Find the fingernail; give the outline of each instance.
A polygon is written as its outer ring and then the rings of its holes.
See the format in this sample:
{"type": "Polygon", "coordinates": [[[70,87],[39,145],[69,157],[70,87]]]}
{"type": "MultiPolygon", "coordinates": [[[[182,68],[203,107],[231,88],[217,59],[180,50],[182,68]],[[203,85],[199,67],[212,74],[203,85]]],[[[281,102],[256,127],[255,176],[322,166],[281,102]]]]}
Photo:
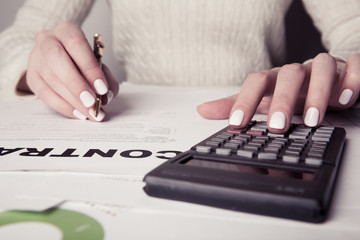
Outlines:
{"type": "Polygon", "coordinates": [[[318,109],[314,107],[310,107],[307,111],[304,120],[305,125],[306,125],[310,127],[314,127],[318,125],[319,117],[320,114],[318,109]]]}
{"type": "Polygon", "coordinates": [[[269,124],[269,127],[275,129],[284,129],[285,127],[286,121],[286,117],[284,113],[282,112],[276,112],[272,114],[269,124]]]}
{"type": "Polygon", "coordinates": [[[89,113],[90,115],[94,120],[99,122],[103,120],[105,116],[105,114],[101,109],[99,112],[96,118],[94,112],[94,110],[93,109],[89,109],[89,113]]]}
{"type": "Polygon", "coordinates": [[[113,92],[110,90],[109,90],[106,95],[107,95],[107,104],[109,104],[113,98],[114,96],[113,92]]]}
{"type": "Polygon", "coordinates": [[[74,109],[73,112],[73,116],[74,116],[80,120],[85,120],[88,118],[76,109],[74,109]]]}
{"type": "Polygon", "coordinates": [[[83,91],[82,93],[81,91],[80,98],[84,106],[88,108],[88,107],[92,106],[95,102],[95,98],[87,91],[83,91]]]}
{"type": "Polygon", "coordinates": [[[98,79],[94,81],[94,85],[95,89],[98,94],[103,95],[107,93],[108,91],[108,89],[103,80],[99,79],[98,79]]]}
{"type": "Polygon", "coordinates": [[[244,112],[241,110],[237,110],[233,112],[229,120],[229,125],[238,126],[240,126],[243,120],[244,116],[244,112]]]}
{"type": "Polygon", "coordinates": [[[339,98],[339,103],[343,105],[344,105],[348,104],[351,99],[352,95],[353,95],[353,91],[349,89],[344,89],[339,98]]]}

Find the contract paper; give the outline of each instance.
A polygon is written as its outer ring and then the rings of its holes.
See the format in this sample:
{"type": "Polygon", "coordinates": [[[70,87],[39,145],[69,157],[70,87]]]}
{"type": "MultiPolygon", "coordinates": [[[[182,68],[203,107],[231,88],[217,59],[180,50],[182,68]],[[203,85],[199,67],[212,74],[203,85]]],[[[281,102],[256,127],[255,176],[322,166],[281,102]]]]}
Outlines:
{"type": "MultiPolygon", "coordinates": [[[[182,239],[188,238],[211,239],[262,239],[266,236],[276,236],[276,239],[337,239],[341,238],[356,239],[360,234],[358,223],[360,219],[360,195],[358,190],[360,162],[357,158],[360,154],[360,110],[352,110],[327,114],[324,124],[344,127],[348,133],[341,169],[329,219],[325,224],[317,225],[219,209],[206,206],[149,197],[143,192],[145,174],[179,152],[187,150],[192,146],[227,125],[227,120],[205,120],[196,113],[196,106],[206,101],[226,97],[236,93],[240,89],[232,88],[194,88],[143,86],[122,83],[119,94],[110,105],[105,107],[107,118],[105,122],[100,123],[70,119],[60,116],[39,100],[33,98],[14,101],[3,99],[0,105],[0,189],[3,193],[0,202],[0,239],[14,239],[28,237],[30,232],[43,239],[60,239],[67,234],[66,229],[73,229],[72,234],[90,233],[102,239],[141,239],[145,237],[152,239],[182,239]],[[17,211],[16,223],[8,224],[8,216],[13,210],[17,211]],[[62,226],[73,216],[80,221],[78,225],[62,226]],[[34,221],[22,221],[33,217],[34,221]]],[[[254,120],[266,120],[266,115],[255,115],[254,120]]],[[[301,122],[301,116],[294,116],[293,122],[301,122]]]]}
{"type": "Polygon", "coordinates": [[[214,89],[157,87],[122,84],[120,88],[120,94],[105,109],[107,116],[106,121],[100,123],[66,118],[53,111],[39,100],[34,99],[6,102],[0,105],[0,110],[2,114],[0,126],[0,171],[12,170],[65,171],[128,174],[141,176],[166,160],[187,149],[212,133],[226,126],[228,120],[214,121],[203,119],[196,111],[196,106],[206,101],[228,96],[239,90],[235,88],[214,89]]]}

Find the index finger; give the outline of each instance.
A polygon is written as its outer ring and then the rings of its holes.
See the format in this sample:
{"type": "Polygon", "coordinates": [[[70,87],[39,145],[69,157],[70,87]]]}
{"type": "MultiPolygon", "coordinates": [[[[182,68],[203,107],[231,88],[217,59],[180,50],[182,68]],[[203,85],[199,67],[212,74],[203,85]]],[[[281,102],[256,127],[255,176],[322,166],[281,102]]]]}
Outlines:
{"type": "Polygon", "coordinates": [[[55,34],[62,44],[69,55],[73,60],[83,76],[87,81],[89,85],[93,87],[99,95],[103,95],[107,93],[108,89],[108,84],[105,76],[95,57],[93,52],[84,34],[79,27],[71,23],[65,22],[60,24],[58,28],[55,29],[55,34]]]}

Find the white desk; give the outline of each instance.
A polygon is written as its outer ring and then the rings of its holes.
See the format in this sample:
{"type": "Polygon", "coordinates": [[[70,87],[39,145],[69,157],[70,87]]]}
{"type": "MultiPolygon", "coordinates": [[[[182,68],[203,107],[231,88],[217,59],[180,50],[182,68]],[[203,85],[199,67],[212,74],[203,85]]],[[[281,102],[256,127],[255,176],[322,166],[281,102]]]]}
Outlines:
{"type": "MultiPolygon", "coordinates": [[[[0,239],[16,239],[20,236],[28,238],[32,234],[42,239],[61,239],[61,229],[74,230],[69,236],[80,240],[81,234],[91,233],[92,239],[101,239],[104,233],[104,239],[292,239],[360,239],[360,211],[359,176],[360,162],[357,158],[360,154],[360,111],[350,111],[341,114],[335,113],[327,116],[327,123],[345,127],[347,131],[347,141],[329,220],[322,224],[312,224],[225,210],[192,204],[149,197],[143,191],[143,176],[165,160],[160,157],[173,157],[172,151],[184,151],[204,138],[227,125],[227,120],[215,121],[203,119],[196,112],[195,107],[205,101],[227,96],[235,92],[239,89],[221,88],[212,89],[139,86],[122,84],[119,96],[106,109],[110,120],[103,123],[96,123],[63,118],[36,99],[24,99],[10,102],[3,100],[0,106],[1,117],[0,130],[0,148],[3,148],[0,157],[0,188],[2,192],[0,202],[0,239]],[[8,210],[15,209],[40,211],[55,206],[61,209],[45,217],[36,215],[40,219],[37,223],[21,222],[14,224],[5,224],[8,219],[4,214],[8,210]],[[57,216],[80,221],[74,225],[62,225],[55,220],[57,216]],[[101,157],[94,149],[106,154],[101,157]]],[[[265,116],[257,116],[259,120],[265,116]]]]}

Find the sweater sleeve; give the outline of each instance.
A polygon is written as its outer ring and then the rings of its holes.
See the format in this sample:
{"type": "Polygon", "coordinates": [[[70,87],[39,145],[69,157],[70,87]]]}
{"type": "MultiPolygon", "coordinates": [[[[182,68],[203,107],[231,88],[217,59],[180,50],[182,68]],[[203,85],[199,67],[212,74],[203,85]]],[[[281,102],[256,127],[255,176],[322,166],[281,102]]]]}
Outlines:
{"type": "Polygon", "coordinates": [[[360,52],[360,0],[345,0],[347,1],[339,0],[303,0],[306,10],[311,16],[315,25],[322,34],[322,42],[331,55],[342,57],[346,59],[353,53],[360,52]]]}
{"type": "Polygon", "coordinates": [[[80,25],[87,15],[91,8],[95,0],[27,0],[17,13],[14,23],[0,34],[0,95],[14,96],[16,92],[16,86],[27,65],[29,55],[35,44],[36,34],[43,30],[54,28],[59,22],[68,21],[80,25]]]}

